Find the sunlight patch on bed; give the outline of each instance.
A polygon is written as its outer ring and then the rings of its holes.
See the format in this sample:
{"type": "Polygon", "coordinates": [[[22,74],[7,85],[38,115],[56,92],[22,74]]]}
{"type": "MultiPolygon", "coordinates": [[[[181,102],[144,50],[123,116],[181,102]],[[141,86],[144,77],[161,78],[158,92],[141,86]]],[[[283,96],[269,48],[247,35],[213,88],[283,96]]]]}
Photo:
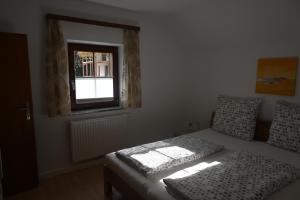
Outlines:
{"type": "Polygon", "coordinates": [[[190,176],[197,173],[198,172],[214,166],[222,164],[222,163],[218,161],[215,161],[210,163],[204,162],[202,162],[198,164],[192,166],[176,172],[170,175],[171,176],[164,177],[164,178],[159,181],[162,182],[163,182],[163,179],[178,179],[190,176]]]}
{"type": "Polygon", "coordinates": [[[159,166],[172,160],[182,158],[193,155],[194,153],[184,148],[176,146],[170,146],[166,147],[158,148],[154,150],[150,150],[149,152],[140,154],[134,154],[130,156],[141,163],[141,164],[150,168],[156,168],[159,166]]]}
{"type": "Polygon", "coordinates": [[[149,151],[149,152],[142,154],[135,154],[130,156],[138,161],[142,164],[150,168],[155,168],[173,159],[160,153],[155,151],[149,151]]]}

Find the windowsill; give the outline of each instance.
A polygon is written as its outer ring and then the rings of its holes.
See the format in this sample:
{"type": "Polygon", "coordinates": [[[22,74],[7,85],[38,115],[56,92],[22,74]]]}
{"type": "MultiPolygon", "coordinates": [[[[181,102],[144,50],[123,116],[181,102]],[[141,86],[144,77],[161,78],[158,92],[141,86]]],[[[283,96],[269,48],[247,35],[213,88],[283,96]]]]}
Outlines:
{"type": "Polygon", "coordinates": [[[118,112],[127,112],[127,110],[120,106],[120,107],[103,108],[99,109],[90,109],[84,110],[72,111],[72,116],[80,115],[89,114],[100,113],[104,113],[113,112],[111,113],[118,112]]]}
{"type": "Polygon", "coordinates": [[[109,97],[107,98],[98,98],[82,99],[76,99],[76,104],[81,104],[92,103],[96,103],[109,101],[113,101],[113,97],[109,97]]]}

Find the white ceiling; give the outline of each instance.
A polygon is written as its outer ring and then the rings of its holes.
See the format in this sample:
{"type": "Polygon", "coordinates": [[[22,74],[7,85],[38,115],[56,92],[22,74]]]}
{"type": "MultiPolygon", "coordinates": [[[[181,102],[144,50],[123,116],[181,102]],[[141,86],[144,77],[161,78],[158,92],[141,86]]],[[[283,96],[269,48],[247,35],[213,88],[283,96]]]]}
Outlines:
{"type": "Polygon", "coordinates": [[[186,5],[190,2],[195,1],[193,0],[83,0],[86,1],[103,4],[105,5],[117,7],[130,10],[141,12],[165,12],[163,13],[169,12],[173,12],[178,10],[185,5],[186,5]]]}

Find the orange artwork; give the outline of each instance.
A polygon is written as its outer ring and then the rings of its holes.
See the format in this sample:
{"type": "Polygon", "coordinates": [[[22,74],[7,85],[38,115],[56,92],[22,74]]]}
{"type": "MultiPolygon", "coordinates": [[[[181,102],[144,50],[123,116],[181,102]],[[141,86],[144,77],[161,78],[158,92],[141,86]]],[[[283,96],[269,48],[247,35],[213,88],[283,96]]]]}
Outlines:
{"type": "Polygon", "coordinates": [[[258,60],[257,76],[256,85],[256,93],[264,93],[277,95],[294,96],[295,92],[297,73],[298,59],[299,58],[295,57],[293,58],[263,58],[258,60]]]}

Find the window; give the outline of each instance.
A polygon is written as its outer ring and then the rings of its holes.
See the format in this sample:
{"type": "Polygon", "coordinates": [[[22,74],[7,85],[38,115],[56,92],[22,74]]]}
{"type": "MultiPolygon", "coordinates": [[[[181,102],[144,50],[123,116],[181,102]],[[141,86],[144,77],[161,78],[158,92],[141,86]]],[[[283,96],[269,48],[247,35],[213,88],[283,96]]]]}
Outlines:
{"type": "Polygon", "coordinates": [[[119,85],[118,62],[118,47],[113,46],[95,45],[90,44],[68,43],[69,69],[71,90],[70,88],[71,104],[72,110],[76,110],[100,108],[115,107],[119,106],[119,85]]]}

